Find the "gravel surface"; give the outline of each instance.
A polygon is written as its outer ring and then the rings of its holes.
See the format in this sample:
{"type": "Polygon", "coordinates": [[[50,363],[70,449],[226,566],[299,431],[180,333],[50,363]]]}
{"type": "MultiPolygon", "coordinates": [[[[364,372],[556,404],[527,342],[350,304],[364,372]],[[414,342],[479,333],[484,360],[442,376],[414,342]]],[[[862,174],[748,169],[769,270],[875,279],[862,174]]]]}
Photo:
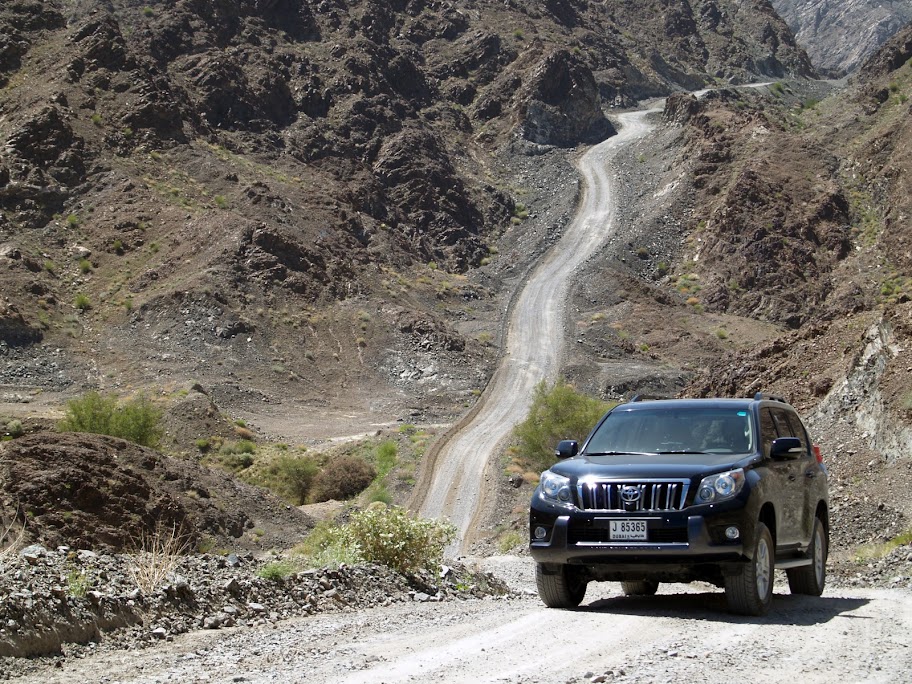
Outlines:
{"type": "MultiPolygon", "coordinates": [[[[737,676],[755,682],[778,682],[797,676],[809,682],[908,682],[907,666],[912,640],[912,582],[906,565],[905,581],[891,589],[829,587],[822,598],[790,596],[782,574],[771,613],[763,618],[736,617],[725,613],[724,593],[707,585],[662,585],[656,597],[623,597],[616,583],[591,584],[580,611],[546,610],[534,594],[531,560],[516,556],[496,556],[482,559],[468,559],[445,580],[426,575],[416,584],[383,569],[371,567],[301,573],[280,582],[258,579],[253,571],[263,565],[248,558],[233,568],[229,559],[208,557],[189,559],[162,591],[149,598],[133,596],[140,621],[83,646],[65,646],[60,654],[31,659],[2,658],[0,668],[4,678],[24,682],[129,682],[144,683],[229,681],[242,682],[385,683],[438,681],[536,683],[698,681],[723,683],[737,676]],[[492,580],[483,571],[494,571],[513,591],[491,590],[492,580]],[[478,583],[471,591],[463,583],[471,576],[478,583]]],[[[47,619],[65,605],[74,612],[111,616],[116,595],[127,590],[122,558],[51,552],[32,563],[28,554],[11,559],[2,576],[5,604],[43,603],[52,610],[29,612],[47,619]],[[53,597],[52,583],[64,587],[74,567],[106,576],[105,588],[80,599],[53,597]]],[[[912,546],[893,554],[910,556],[912,546]]]]}

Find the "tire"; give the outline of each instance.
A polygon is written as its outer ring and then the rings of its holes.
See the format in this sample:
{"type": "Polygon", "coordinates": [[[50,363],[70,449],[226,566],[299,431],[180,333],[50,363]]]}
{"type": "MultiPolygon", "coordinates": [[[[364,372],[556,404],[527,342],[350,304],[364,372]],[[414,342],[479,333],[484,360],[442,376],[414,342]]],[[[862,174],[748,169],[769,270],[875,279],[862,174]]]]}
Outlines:
{"type": "Polygon", "coordinates": [[[790,593],[817,596],[822,594],[825,586],[826,576],[826,563],[828,555],[828,536],[826,528],[818,516],[815,520],[809,553],[813,564],[787,570],[790,593]]]}
{"type": "Polygon", "coordinates": [[[570,609],[578,607],[582,601],[587,587],[587,581],[582,578],[578,569],[567,565],[561,565],[556,573],[550,574],[545,572],[542,564],[536,562],[536,583],[539,596],[545,605],[550,608],[570,609]]]}
{"type": "Polygon", "coordinates": [[[621,581],[621,588],[625,596],[651,596],[656,594],[659,584],[658,582],[650,580],[639,580],[635,581],[621,581]]]}
{"type": "Polygon", "coordinates": [[[775,558],[775,549],[769,529],[762,523],[757,523],[752,558],[739,575],[725,577],[725,592],[729,610],[734,613],[751,616],[761,616],[767,613],[772,601],[775,558]]]}

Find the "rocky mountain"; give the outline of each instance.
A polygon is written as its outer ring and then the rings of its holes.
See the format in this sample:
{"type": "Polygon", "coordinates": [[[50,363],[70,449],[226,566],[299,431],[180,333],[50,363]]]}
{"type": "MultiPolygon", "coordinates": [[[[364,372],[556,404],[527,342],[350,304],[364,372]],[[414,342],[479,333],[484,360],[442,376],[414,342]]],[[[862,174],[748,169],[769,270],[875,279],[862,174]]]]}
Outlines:
{"type": "Polygon", "coordinates": [[[798,41],[807,51],[815,67],[824,75],[836,77],[855,71],[865,60],[912,19],[912,2],[905,0],[773,0],[772,4],[793,30],[798,41]]]}
{"type": "Polygon", "coordinates": [[[512,160],[550,154],[612,134],[602,104],[632,104],[637,98],[716,83],[811,75],[810,62],[766,0],[701,2],[544,0],[534,2],[322,0],[111,2],[13,0],[0,7],[0,116],[0,265],[4,281],[0,318],[4,358],[0,378],[10,399],[34,400],[95,387],[120,393],[149,386],[167,394],[198,379],[221,406],[260,406],[295,398],[310,406],[390,415],[388,399],[457,412],[484,381],[498,330],[494,314],[509,289],[504,273],[542,250],[548,236],[527,232],[531,188],[514,178],[512,160]],[[524,242],[519,259],[497,259],[498,246],[524,242]]]}

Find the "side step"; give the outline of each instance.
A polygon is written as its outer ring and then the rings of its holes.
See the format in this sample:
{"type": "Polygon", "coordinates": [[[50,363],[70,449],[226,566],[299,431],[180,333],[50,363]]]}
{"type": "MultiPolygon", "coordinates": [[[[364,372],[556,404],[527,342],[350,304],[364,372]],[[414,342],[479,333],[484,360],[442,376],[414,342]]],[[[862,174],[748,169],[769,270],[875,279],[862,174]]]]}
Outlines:
{"type": "Polygon", "coordinates": [[[775,569],[784,570],[800,567],[811,565],[813,560],[809,558],[799,558],[797,559],[789,559],[775,562],[775,569]]]}

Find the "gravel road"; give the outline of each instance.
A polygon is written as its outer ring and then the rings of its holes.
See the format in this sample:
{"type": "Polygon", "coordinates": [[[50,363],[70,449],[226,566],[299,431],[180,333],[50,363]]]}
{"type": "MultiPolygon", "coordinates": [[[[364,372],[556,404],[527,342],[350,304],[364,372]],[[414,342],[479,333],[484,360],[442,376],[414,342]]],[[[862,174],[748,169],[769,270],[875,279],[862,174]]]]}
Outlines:
{"type": "Polygon", "coordinates": [[[637,683],[687,681],[726,684],[739,680],[753,682],[838,682],[895,683],[911,681],[912,592],[868,589],[827,591],[822,598],[788,595],[786,586],[778,584],[772,612],[761,619],[727,615],[723,592],[707,585],[663,585],[655,597],[623,597],[617,584],[592,585],[580,611],[548,610],[532,595],[530,559],[500,556],[482,562],[526,593],[515,598],[407,604],[288,620],[273,627],[201,631],[179,636],[172,642],[142,651],[105,653],[85,659],[70,659],[17,681],[67,684],[84,682],[163,684],[167,682],[255,682],[345,684],[448,682],[521,684],[575,682],[637,683]]]}
{"type": "Polygon", "coordinates": [[[457,526],[463,549],[468,547],[475,517],[486,508],[480,498],[491,488],[479,486],[486,468],[501,442],[527,413],[535,385],[543,380],[551,382],[555,379],[563,343],[564,306],[571,277],[575,270],[598,251],[617,228],[615,222],[616,204],[612,179],[609,172],[611,160],[621,148],[646,135],[653,128],[647,117],[661,110],[655,109],[621,114],[618,134],[587,151],[579,161],[584,190],[577,214],[560,239],[535,268],[513,305],[502,359],[477,406],[451,433],[451,438],[437,452],[433,464],[427,467],[433,472],[432,482],[418,484],[415,492],[425,492],[423,501],[411,503],[425,517],[448,519],[457,526]]]}

